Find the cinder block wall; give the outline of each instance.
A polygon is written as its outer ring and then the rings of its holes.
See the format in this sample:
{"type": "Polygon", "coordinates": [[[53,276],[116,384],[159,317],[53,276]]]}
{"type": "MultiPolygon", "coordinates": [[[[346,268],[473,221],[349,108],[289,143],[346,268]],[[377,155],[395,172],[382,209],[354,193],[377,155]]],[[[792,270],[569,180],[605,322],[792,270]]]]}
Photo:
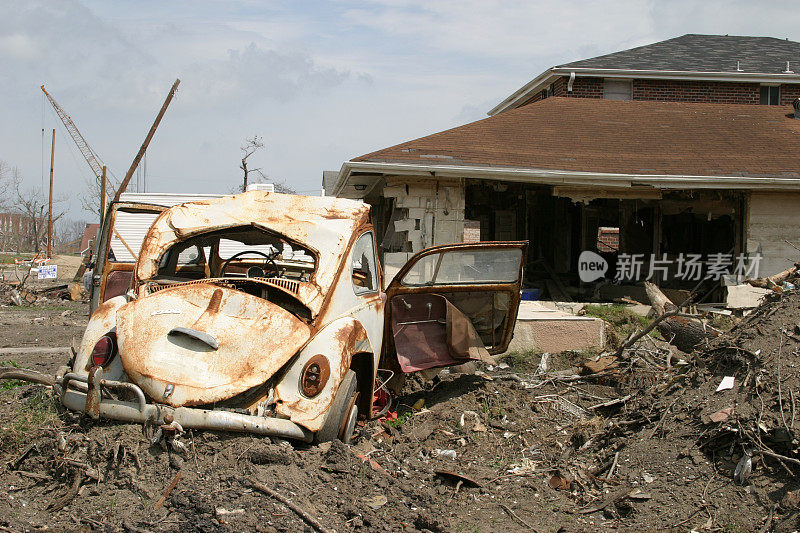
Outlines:
{"type": "Polygon", "coordinates": [[[800,220],[800,194],[787,192],[751,192],[748,203],[747,230],[747,252],[752,254],[759,253],[762,258],[759,267],[758,277],[771,276],[791,267],[800,257],[796,248],[800,242],[798,235],[798,220],[800,220]]]}
{"type": "Polygon", "coordinates": [[[387,279],[391,279],[400,267],[415,253],[425,248],[436,245],[463,242],[465,201],[463,180],[450,179],[396,177],[387,177],[383,193],[385,198],[394,198],[395,209],[400,209],[403,217],[394,222],[394,229],[400,239],[404,239],[406,252],[388,252],[384,254],[384,267],[387,279]]]}

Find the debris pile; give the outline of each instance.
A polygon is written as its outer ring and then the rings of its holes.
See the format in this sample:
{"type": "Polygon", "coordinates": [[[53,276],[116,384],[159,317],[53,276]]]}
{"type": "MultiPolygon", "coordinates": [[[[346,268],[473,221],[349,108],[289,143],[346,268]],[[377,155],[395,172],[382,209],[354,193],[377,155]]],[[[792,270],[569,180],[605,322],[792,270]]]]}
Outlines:
{"type": "Polygon", "coordinates": [[[42,304],[54,300],[84,301],[88,301],[88,294],[79,283],[72,283],[40,288],[34,288],[28,287],[23,283],[15,283],[5,282],[0,280],[0,304],[7,305],[21,306],[42,304]]]}
{"type": "MultiPolygon", "coordinates": [[[[172,425],[145,427],[90,420],[63,411],[20,441],[13,423],[25,408],[0,409],[0,451],[6,466],[0,470],[0,498],[13,510],[0,525],[15,530],[45,525],[64,529],[85,525],[97,530],[166,531],[258,530],[263,531],[349,531],[364,530],[409,531],[496,530],[579,531],[607,529],[790,531],[800,526],[800,444],[795,434],[800,424],[800,292],[787,289],[766,298],[765,302],[728,332],[707,337],[691,355],[649,335],[632,335],[617,353],[510,355],[469,375],[447,370],[432,382],[412,380],[384,418],[361,425],[354,446],[334,442],[314,447],[253,436],[191,431],[172,425]]],[[[21,386],[12,398],[23,406],[47,387],[21,386]]]]}
{"type": "Polygon", "coordinates": [[[603,504],[606,517],[619,516],[640,508],[630,503],[643,498],[658,502],[662,516],[670,516],[670,505],[678,499],[695,507],[683,520],[665,521],[662,526],[718,527],[736,525],[747,530],[797,529],[800,481],[800,411],[800,295],[796,290],[784,289],[768,297],[756,310],[727,332],[702,345],[680,366],[673,368],[650,386],[627,392],[630,396],[624,408],[607,416],[599,433],[590,436],[593,445],[586,447],[571,465],[579,473],[573,478],[580,490],[574,491],[578,501],[587,500],[589,510],[603,504]],[[604,473],[603,485],[612,479],[622,488],[603,498],[597,475],[604,473]],[[737,505],[752,511],[735,513],[737,505]]]}

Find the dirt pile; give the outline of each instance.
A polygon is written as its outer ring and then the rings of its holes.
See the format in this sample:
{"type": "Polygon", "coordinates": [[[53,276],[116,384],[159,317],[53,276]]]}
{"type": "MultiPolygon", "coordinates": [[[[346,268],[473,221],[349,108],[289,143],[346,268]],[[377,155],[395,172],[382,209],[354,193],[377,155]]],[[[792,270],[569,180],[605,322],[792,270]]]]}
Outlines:
{"type": "Polygon", "coordinates": [[[59,410],[45,387],[15,384],[0,392],[0,507],[0,526],[13,530],[76,529],[103,531],[304,531],[485,531],[534,529],[538,531],[640,530],[792,530],[798,527],[800,455],[794,434],[800,413],[800,331],[800,295],[791,291],[772,297],[729,332],[690,356],[670,354],[664,343],[646,337],[622,357],[566,354],[507,357],[501,365],[481,368],[475,375],[445,372],[433,382],[411,382],[386,419],[364,424],[353,447],[335,443],[313,446],[248,436],[205,432],[185,432],[174,447],[153,440],[154,428],[93,421],[59,410]],[[732,378],[733,387],[716,390],[732,378]]]}

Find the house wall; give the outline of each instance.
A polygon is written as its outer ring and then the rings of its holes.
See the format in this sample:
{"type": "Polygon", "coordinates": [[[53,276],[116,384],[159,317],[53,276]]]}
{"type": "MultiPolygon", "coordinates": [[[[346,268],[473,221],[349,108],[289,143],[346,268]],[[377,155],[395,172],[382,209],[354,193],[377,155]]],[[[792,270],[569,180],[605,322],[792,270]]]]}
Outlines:
{"type": "MultiPolygon", "coordinates": [[[[632,86],[632,100],[673,101],[703,103],[760,104],[760,84],[754,83],[645,79],[634,79],[632,86]]],[[[561,77],[553,83],[553,96],[559,96],[589,98],[603,98],[604,79],[597,77],[576,77],[571,93],[567,91],[568,77],[561,77]]],[[[791,105],[794,100],[800,96],[800,84],[782,84],[780,91],[781,105],[791,105]]],[[[541,90],[523,105],[542,100],[541,90]]]]}
{"type": "Polygon", "coordinates": [[[748,204],[747,235],[747,253],[760,253],[762,257],[759,267],[758,275],[763,277],[775,274],[792,266],[796,260],[800,260],[800,254],[788,241],[796,246],[800,244],[800,193],[774,192],[751,192],[748,204]]]}
{"type": "MultiPolygon", "coordinates": [[[[393,229],[395,234],[392,239],[391,250],[384,253],[383,262],[386,279],[391,279],[413,254],[427,247],[443,244],[462,242],[464,230],[464,180],[402,177],[387,177],[385,186],[382,193],[384,197],[394,199],[393,229]]],[[[387,243],[382,243],[385,250],[387,243]]]]}
{"type": "Polygon", "coordinates": [[[695,81],[674,81],[668,80],[634,79],[633,84],[633,100],[650,100],[707,103],[760,104],[760,85],[752,83],[742,83],[695,81]]]}

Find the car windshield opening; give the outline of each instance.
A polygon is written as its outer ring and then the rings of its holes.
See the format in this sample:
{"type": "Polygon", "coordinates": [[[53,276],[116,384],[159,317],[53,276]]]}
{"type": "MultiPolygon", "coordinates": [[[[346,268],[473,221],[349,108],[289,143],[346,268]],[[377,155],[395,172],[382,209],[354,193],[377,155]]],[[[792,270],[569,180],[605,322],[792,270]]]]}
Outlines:
{"type": "Polygon", "coordinates": [[[300,283],[312,281],[316,266],[316,257],[311,251],[274,232],[251,225],[199,234],[176,243],[166,250],[159,259],[157,272],[152,278],[142,280],[148,293],[185,284],[212,283],[230,287],[276,303],[302,318],[310,318],[310,312],[298,299],[300,283]]]}

